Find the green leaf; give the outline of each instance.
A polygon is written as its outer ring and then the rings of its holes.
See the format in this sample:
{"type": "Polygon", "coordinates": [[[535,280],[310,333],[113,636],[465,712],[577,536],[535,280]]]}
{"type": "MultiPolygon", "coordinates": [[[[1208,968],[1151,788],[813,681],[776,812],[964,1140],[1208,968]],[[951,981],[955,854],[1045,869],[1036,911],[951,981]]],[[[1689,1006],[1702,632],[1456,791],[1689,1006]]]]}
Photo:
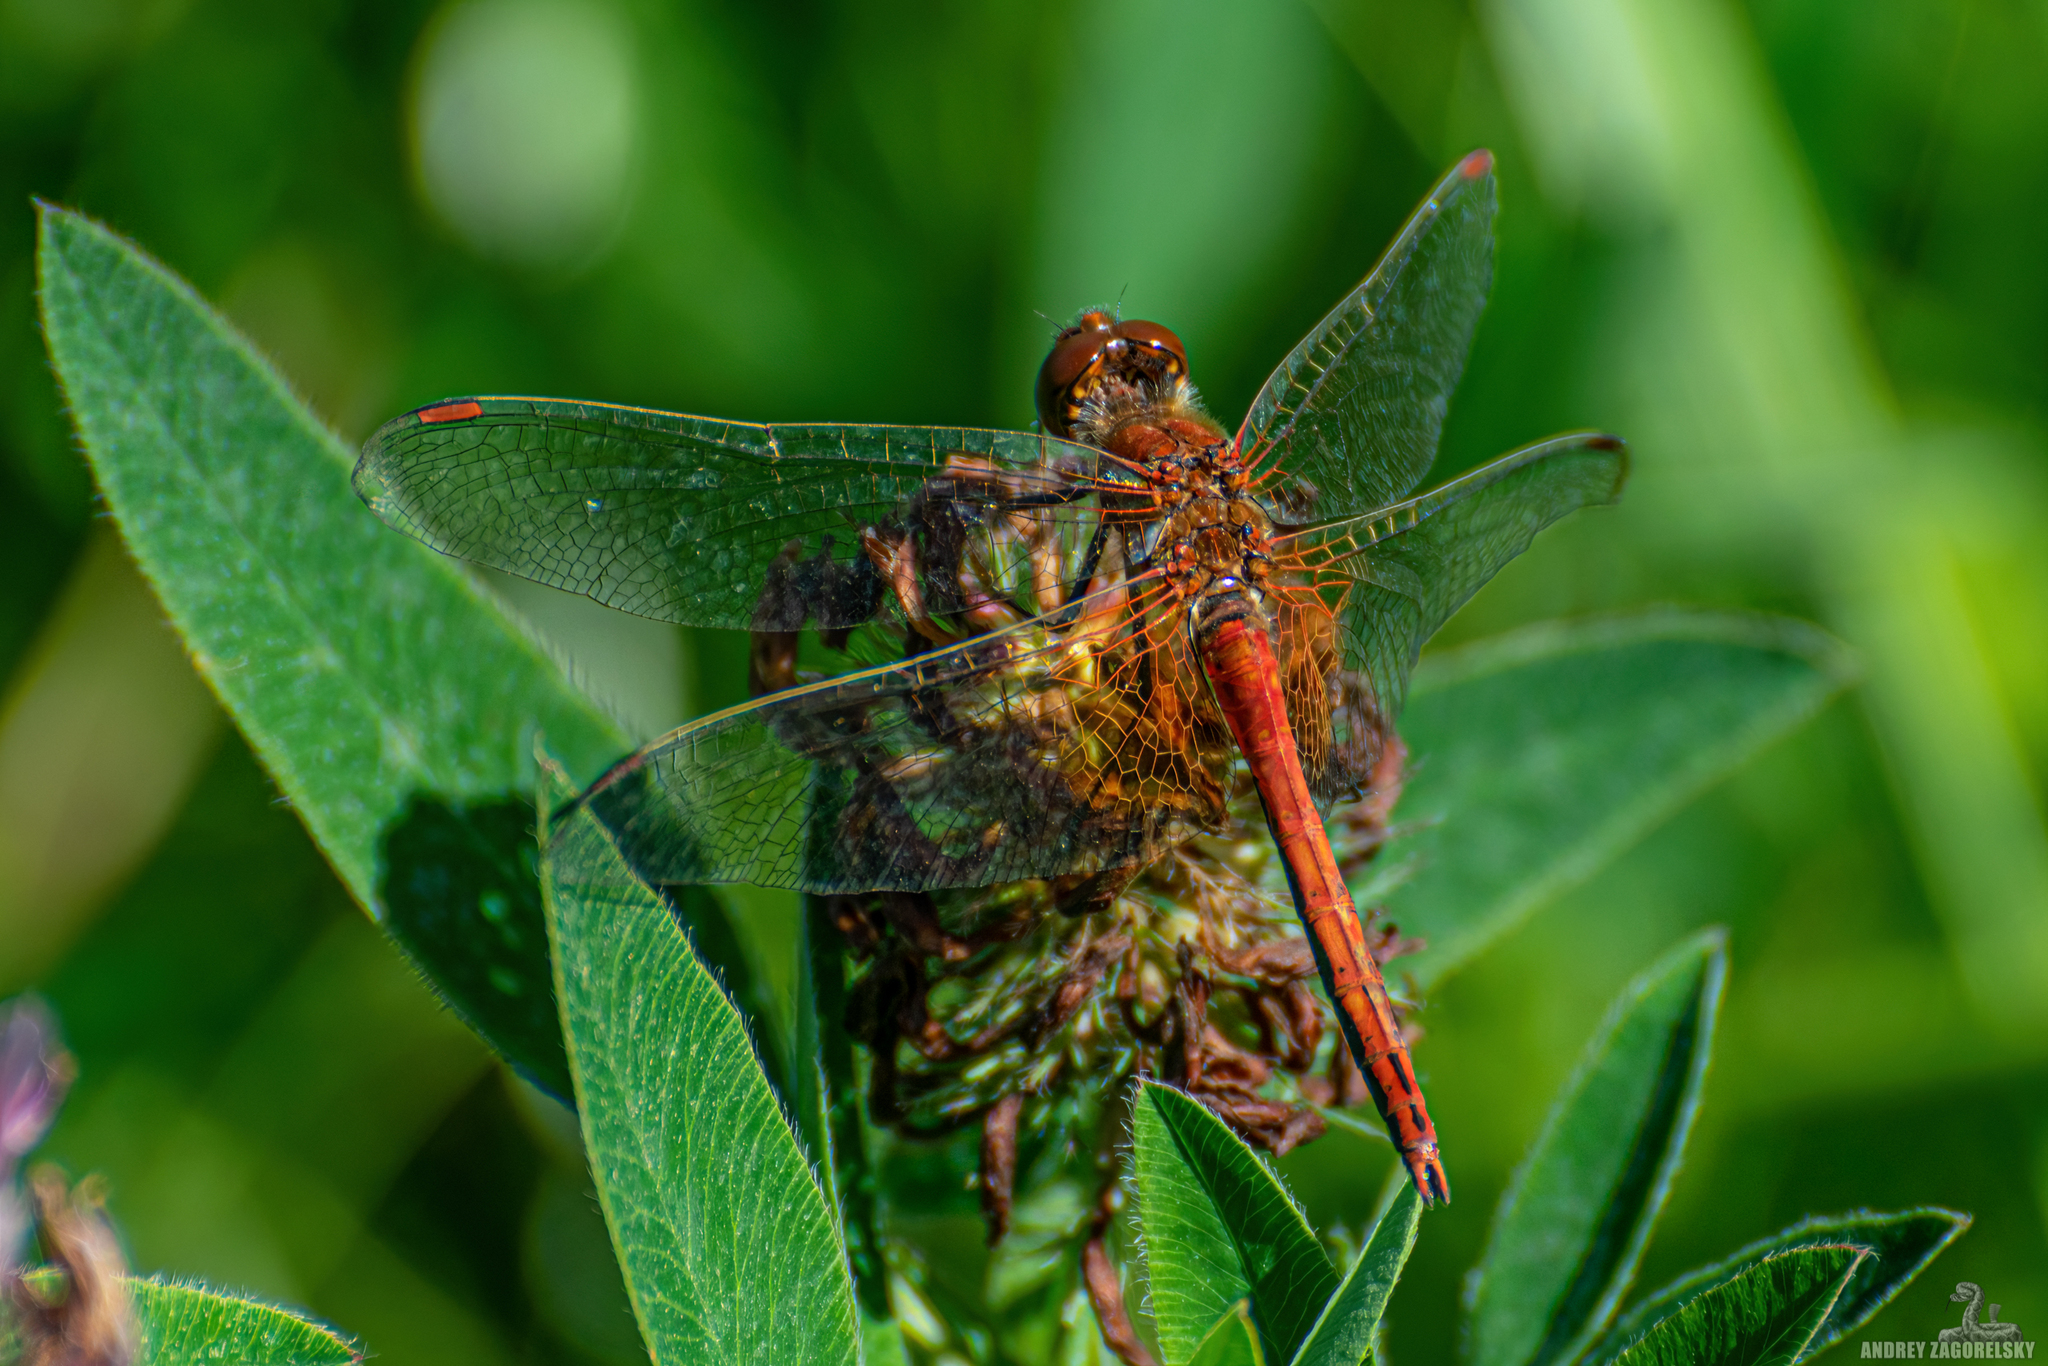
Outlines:
{"type": "Polygon", "coordinates": [[[817,1167],[829,1206],[836,1211],[862,1311],[871,1362],[880,1340],[893,1338],[893,1345],[883,1344],[890,1360],[903,1356],[900,1331],[891,1318],[887,1270],[880,1248],[876,1218],[877,1179],[868,1155],[862,1103],[851,1041],[844,1028],[848,1004],[845,980],[844,943],[822,898],[805,897],[805,913],[797,943],[796,1014],[788,1094],[797,1132],[817,1167]]]}
{"type": "Polygon", "coordinates": [[[864,1362],[871,1366],[908,1365],[908,1351],[901,1328],[890,1317],[886,1269],[880,1256],[874,1222],[874,1180],[865,1157],[848,1041],[838,1023],[845,1011],[841,941],[816,898],[807,898],[807,914],[797,939],[796,1012],[785,1094],[793,1126],[813,1168],[846,1254],[859,1307],[864,1362]]]}
{"type": "Polygon", "coordinates": [[[567,682],[558,666],[454,564],[380,525],[349,487],[353,455],[300,404],[268,363],[180,280],[111,233],[78,215],[46,205],[40,208],[40,289],[47,341],[97,481],[133,554],[206,677],[350,890],[420,964],[460,1015],[537,1082],[567,1094],[530,836],[536,731],[585,780],[631,747],[626,736],[567,682]]]}
{"type": "MultiPolygon", "coordinates": [[[[586,1149],[643,1335],[660,1366],[713,1361],[836,1364],[856,1360],[861,1334],[847,1261],[832,1212],[759,1064],[742,1017],[689,945],[668,902],[633,875],[606,831],[577,805],[547,837],[542,879],[562,1017],[586,1149]]],[[[570,794],[566,783],[553,773],[542,791],[544,813],[570,794]]]]}
{"type": "Polygon", "coordinates": [[[293,1311],[252,1300],[220,1294],[195,1285],[136,1279],[128,1283],[136,1331],[135,1366],[318,1366],[350,1366],[363,1360],[363,1348],[326,1326],[293,1311]]]}
{"type": "Polygon", "coordinates": [[[348,482],[353,456],[303,408],[256,351],[178,279],[103,228],[67,211],[43,205],[40,223],[41,300],[50,348],[98,482],[134,555],[206,676],[352,892],[425,966],[461,1014],[539,1081],[565,1086],[545,974],[544,937],[530,856],[532,737],[539,730],[585,779],[630,746],[625,736],[566,682],[559,669],[450,562],[388,531],[356,500],[348,482]]]}
{"type": "Polygon", "coordinates": [[[1266,1357],[1289,1362],[1339,1284],[1337,1274],[1288,1193],[1257,1155],[1201,1104],[1169,1086],[1141,1083],[1133,1115],[1135,1169],[1152,1307],[1161,1347],[1170,1363],[1188,1362],[1219,1317],[1241,1298],[1252,1303],[1266,1357]]]}
{"type": "Polygon", "coordinates": [[[1261,1350],[1259,1334],[1251,1319],[1248,1301],[1238,1301],[1206,1334],[1190,1359],[1189,1366],[1264,1366],[1265,1357],[1261,1350]]]}
{"type": "Polygon", "coordinates": [[[838,1213],[842,1207],[836,1176],[831,1128],[832,1085],[828,1074],[819,999],[820,987],[830,988],[841,971],[837,956],[837,945],[825,938],[830,926],[819,925],[817,916],[807,914],[796,942],[795,1017],[786,1091],[792,1124],[819,1177],[828,1206],[838,1213]]]}
{"type": "Polygon", "coordinates": [[[1825,1245],[1794,1250],[1761,1260],[1733,1278],[1698,1295],[1653,1325],[1615,1359],[1620,1366],[1791,1366],[1811,1349],[1839,1296],[1870,1253],[1864,1248],[1825,1245]]]}
{"type": "Polygon", "coordinates": [[[1504,1195],[1467,1297],[1470,1359],[1479,1366],[1541,1366],[1572,1361],[1608,1322],[1634,1274],[1678,1165],[1698,1103],[1725,974],[1724,934],[1714,929],[1693,937],[1650,967],[1622,990],[1504,1195]]]}
{"type": "Polygon", "coordinates": [[[1646,1327],[1672,1313],[1676,1307],[1711,1289],[1730,1282],[1766,1258],[1800,1248],[1827,1245],[1850,1245],[1869,1248],[1874,1255],[1860,1262],[1807,1351],[1810,1356],[1861,1328],[1970,1225],[1970,1216],[1945,1209],[1929,1207],[1890,1214],[1859,1212],[1838,1216],[1810,1218],[1743,1249],[1721,1263],[1689,1273],[1624,1314],[1587,1356],[1584,1366],[1601,1366],[1642,1334],[1646,1327]]]}
{"type": "Polygon", "coordinates": [[[1414,1245],[1423,1206],[1413,1183],[1403,1180],[1391,1206],[1380,1219],[1359,1258],[1329,1303],[1293,1362],[1293,1366],[1358,1366],[1370,1355],[1384,1309],[1414,1245]]]}
{"type": "Polygon", "coordinates": [[[1700,792],[1809,719],[1854,676],[1844,647],[1813,627],[1782,619],[1660,610],[1600,620],[1540,624],[1423,660],[1401,726],[1414,769],[1395,816],[1405,833],[1383,856],[1370,881],[1354,889],[1361,906],[1383,901],[1404,932],[1426,938],[1430,948],[1402,965],[1425,985],[1443,977],[1558,893],[1590,876],[1700,792]]]}
{"type": "Polygon", "coordinates": [[[536,869],[532,803],[510,799],[452,803],[435,794],[415,794],[389,828],[381,854],[385,870],[372,913],[468,1025],[537,1084],[565,1100],[571,1093],[545,954],[546,930],[536,869]]]}

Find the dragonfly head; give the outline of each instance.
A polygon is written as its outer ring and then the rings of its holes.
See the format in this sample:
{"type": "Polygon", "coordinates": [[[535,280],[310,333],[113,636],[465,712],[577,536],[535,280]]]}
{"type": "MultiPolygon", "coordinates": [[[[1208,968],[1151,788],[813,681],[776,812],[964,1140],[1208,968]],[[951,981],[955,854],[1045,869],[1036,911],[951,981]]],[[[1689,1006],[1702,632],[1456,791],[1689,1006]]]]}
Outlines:
{"type": "Polygon", "coordinates": [[[1138,320],[1121,320],[1106,312],[1091,309],[1058,335],[1038,377],[1036,397],[1039,416],[1047,433],[1070,439],[1084,410],[1091,405],[1147,404],[1177,390],[1187,377],[1188,368],[1185,346],[1174,333],[1159,324],[1138,320]]]}

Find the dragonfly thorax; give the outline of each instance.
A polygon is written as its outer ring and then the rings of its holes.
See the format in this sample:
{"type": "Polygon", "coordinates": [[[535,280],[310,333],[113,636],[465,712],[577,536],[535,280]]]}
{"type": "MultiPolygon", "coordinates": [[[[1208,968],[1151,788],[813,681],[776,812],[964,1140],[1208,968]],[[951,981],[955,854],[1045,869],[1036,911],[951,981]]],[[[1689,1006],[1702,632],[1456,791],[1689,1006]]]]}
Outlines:
{"type": "Polygon", "coordinates": [[[1247,496],[1247,477],[1232,441],[1201,408],[1183,381],[1180,392],[1105,414],[1092,435],[1098,445],[1136,474],[1129,508],[1143,528],[1135,532],[1132,561],[1163,573],[1173,597],[1202,617],[1204,600],[1220,594],[1238,595],[1254,606],[1263,598],[1270,568],[1272,523],[1266,510],[1247,496]]]}
{"type": "Polygon", "coordinates": [[[1223,598],[1241,599],[1248,610],[1257,611],[1265,598],[1271,567],[1271,522],[1262,508],[1243,498],[1207,496],[1190,499],[1161,521],[1149,564],[1161,570],[1173,596],[1186,606],[1198,623],[1209,618],[1223,598]]]}

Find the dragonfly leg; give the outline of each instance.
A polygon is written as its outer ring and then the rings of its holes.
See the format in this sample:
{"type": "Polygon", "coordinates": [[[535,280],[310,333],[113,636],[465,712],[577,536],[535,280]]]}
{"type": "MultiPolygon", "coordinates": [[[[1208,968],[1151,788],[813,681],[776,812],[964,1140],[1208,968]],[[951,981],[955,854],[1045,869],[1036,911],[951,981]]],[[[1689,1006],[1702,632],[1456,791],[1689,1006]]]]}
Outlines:
{"type": "Polygon", "coordinates": [[[1109,908],[1143,870],[1143,865],[1132,863],[1121,867],[1102,870],[1092,874],[1054,879],[1055,909],[1071,917],[1080,918],[1109,908]]]}
{"type": "Polygon", "coordinates": [[[861,542],[864,553],[879,572],[896,598],[906,620],[913,630],[933,643],[942,646],[956,643],[957,637],[936,622],[930,614],[918,577],[916,553],[908,536],[891,542],[873,530],[862,532],[861,542]]]}

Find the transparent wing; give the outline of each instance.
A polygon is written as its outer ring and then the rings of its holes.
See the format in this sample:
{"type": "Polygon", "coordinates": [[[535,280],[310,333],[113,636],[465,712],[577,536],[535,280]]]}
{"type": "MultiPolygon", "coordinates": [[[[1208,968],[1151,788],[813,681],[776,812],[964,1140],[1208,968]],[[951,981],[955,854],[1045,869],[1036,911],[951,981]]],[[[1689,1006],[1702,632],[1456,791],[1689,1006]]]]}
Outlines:
{"type": "MultiPolygon", "coordinates": [[[[685,728],[619,766],[584,798],[643,875],[658,883],[752,882],[820,892],[972,886],[1145,864],[1196,832],[1220,828],[1237,755],[1207,693],[1184,620],[1153,575],[1122,576],[1110,555],[1097,581],[1106,585],[1058,610],[881,667],[784,691],[685,728]]],[[[1366,785],[1422,642],[1540,529],[1578,507],[1614,500],[1626,472],[1626,454],[1614,438],[1581,433],[1519,451],[1412,501],[1275,538],[1274,551],[1285,694],[1305,765],[1320,801],[1332,801],[1366,785]]]]}
{"type": "Polygon", "coordinates": [[[1365,512],[1392,503],[1410,492],[1434,460],[1448,402],[1460,375],[1491,283],[1495,189],[1490,153],[1471,153],[1435,187],[1370,274],[1300,342],[1264,384],[1238,433],[1238,446],[1256,477],[1272,480],[1271,494],[1279,505],[1325,517],[1365,512]]]}
{"type": "Polygon", "coordinates": [[[1329,801],[1362,787],[1405,697],[1408,681],[1423,644],[1477,590],[1530,544],[1537,532],[1579,508],[1616,502],[1629,471],[1626,447],[1617,437],[1576,432],[1522,448],[1413,499],[1368,514],[1276,537],[1274,559],[1292,581],[1283,611],[1306,623],[1297,630],[1295,656],[1308,655],[1317,642],[1336,668],[1308,669],[1320,687],[1289,686],[1289,697],[1306,769],[1319,800],[1329,801]]]}
{"type": "Polygon", "coordinates": [[[1044,523],[1096,483],[1102,454],[1088,447],[1030,434],[955,428],[825,425],[755,425],[649,410],[562,400],[483,397],[436,404],[387,422],[366,444],[354,475],[356,491],[384,521],[449,554],[582,594],[643,616],[698,625],[776,629],[780,622],[760,617],[763,579],[778,556],[805,561],[808,617],[827,629],[859,625],[890,601],[877,554],[862,547],[865,532],[887,543],[1028,508],[1044,523]]]}
{"type": "Polygon", "coordinates": [[[1220,821],[1231,751],[1219,720],[1190,712],[1196,675],[1179,629],[1148,641],[1133,632],[1134,617],[1099,633],[1087,623],[1117,591],[1068,611],[895,664],[783,692],[687,726],[617,767],[583,798],[644,877],[662,884],[745,882],[823,892],[974,886],[1147,863],[1196,830],[1220,821]]]}

